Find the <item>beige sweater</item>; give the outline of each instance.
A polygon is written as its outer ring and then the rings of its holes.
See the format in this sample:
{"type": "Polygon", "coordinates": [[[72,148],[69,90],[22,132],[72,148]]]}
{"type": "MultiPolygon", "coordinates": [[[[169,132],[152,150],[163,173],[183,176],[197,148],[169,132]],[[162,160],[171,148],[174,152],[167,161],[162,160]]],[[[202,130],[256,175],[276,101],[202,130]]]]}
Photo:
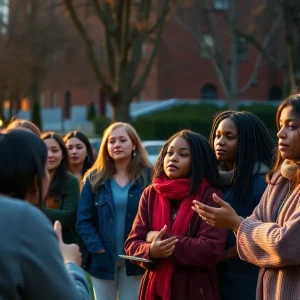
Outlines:
{"type": "Polygon", "coordinates": [[[240,258],[251,263],[261,267],[259,275],[256,297],[257,300],[300,300],[300,205],[298,205],[300,198],[300,186],[296,187],[286,201],[279,215],[278,222],[276,224],[277,213],[280,206],[288,192],[289,186],[288,180],[281,176],[280,171],[273,175],[273,180],[279,184],[274,185],[268,185],[261,201],[254,211],[252,215],[243,221],[237,234],[237,241],[238,251],[240,258]]]}

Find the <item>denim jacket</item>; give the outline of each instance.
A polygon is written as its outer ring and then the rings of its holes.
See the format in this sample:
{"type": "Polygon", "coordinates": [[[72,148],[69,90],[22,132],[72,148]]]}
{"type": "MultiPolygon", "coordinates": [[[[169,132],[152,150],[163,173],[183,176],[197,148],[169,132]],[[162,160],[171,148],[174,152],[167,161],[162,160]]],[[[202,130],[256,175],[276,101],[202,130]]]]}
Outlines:
{"type": "MultiPolygon", "coordinates": [[[[78,208],[76,228],[89,252],[91,253],[91,259],[87,271],[93,276],[100,279],[114,280],[115,276],[115,233],[114,202],[110,185],[110,180],[105,181],[99,188],[95,198],[95,194],[92,190],[89,178],[87,178],[82,189],[81,197],[78,208]],[[102,253],[96,253],[102,249],[106,250],[102,253]]],[[[140,197],[144,189],[142,180],[138,180],[131,185],[128,194],[128,199],[126,213],[126,220],[124,226],[124,238],[126,239],[130,233],[133,222],[137,213],[140,197]]],[[[126,260],[126,268],[127,276],[142,275],[145,270],[133,264],[128,260],[126,260]]],[[[151,179],[149,170],[147,184],[150,184],[151,179]]]]}

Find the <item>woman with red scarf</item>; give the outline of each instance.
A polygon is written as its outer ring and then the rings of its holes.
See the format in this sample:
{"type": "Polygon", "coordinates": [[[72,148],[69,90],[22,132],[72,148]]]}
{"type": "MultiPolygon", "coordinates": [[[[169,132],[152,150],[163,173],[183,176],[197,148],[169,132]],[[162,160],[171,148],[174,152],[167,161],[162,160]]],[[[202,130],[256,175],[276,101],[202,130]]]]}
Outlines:
{"type": "Polygon", "coordinates": [[[221,195],[218,171],[213,153],[206,139],[199,134],[188,130],[183,130],[171,137],[162,149],[155,167],[153,184],[144,190],[140,200],[138,213],[133,224],[132,230],[125,243],[125,250],[128,255],[144,258],[153,261],[149,262],[132,261],[147,269],[141,283],[139,295],[139,300],[203,300],[219,300],[219,292],[215,267],[221,256],[225,245],[226,237],[226,231],[214,228],[201,219],[191,208],[194,199],[211,206],[217,206],[212,199],[212,194],[221,195]]]}

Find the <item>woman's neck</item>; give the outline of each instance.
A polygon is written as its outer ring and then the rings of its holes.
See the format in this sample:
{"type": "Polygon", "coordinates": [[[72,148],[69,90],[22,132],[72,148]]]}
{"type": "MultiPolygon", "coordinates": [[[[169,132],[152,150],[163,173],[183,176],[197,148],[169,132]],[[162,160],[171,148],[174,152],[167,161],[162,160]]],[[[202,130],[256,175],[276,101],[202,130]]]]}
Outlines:
{"type": "Polygon", "coordinates": [[[48,170],[50,177],[50,182],[51,182],[56,172],[56,169],[50,169],[48,170]]]}
{"type": "Polygon", "coordinates": [[[120,161],[116,162],[115,160],[114,165],[117,175],[118,174],[127,174],[127,170],[129,162],[129,160],[125,160],[127,161],[120,161]]]}
{"type": "Polygon", "coordinates": [[[234,168],[234,162],[233,164],[231,163],[226,162],[226,171],[232,171],[234,168]]]}
{"type": "Polygon", "coordinates": [[[83,178],[82,177],[83,165],[83,163],[75,165],[70,165],[70,171],[79,179],[83,178]]]}

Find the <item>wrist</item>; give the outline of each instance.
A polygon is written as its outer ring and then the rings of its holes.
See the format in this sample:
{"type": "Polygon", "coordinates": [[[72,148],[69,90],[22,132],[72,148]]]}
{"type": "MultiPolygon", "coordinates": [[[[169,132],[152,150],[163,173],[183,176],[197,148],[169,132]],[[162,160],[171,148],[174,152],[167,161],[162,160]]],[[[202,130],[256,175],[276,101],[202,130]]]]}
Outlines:
{"type": "Polygon", "coordinates": [[[240,226],[244,219],[243,217],[239,216],[237,216],[234,222],[232,230],[233,230],[235,234],[238,232],[240,226]]]}

